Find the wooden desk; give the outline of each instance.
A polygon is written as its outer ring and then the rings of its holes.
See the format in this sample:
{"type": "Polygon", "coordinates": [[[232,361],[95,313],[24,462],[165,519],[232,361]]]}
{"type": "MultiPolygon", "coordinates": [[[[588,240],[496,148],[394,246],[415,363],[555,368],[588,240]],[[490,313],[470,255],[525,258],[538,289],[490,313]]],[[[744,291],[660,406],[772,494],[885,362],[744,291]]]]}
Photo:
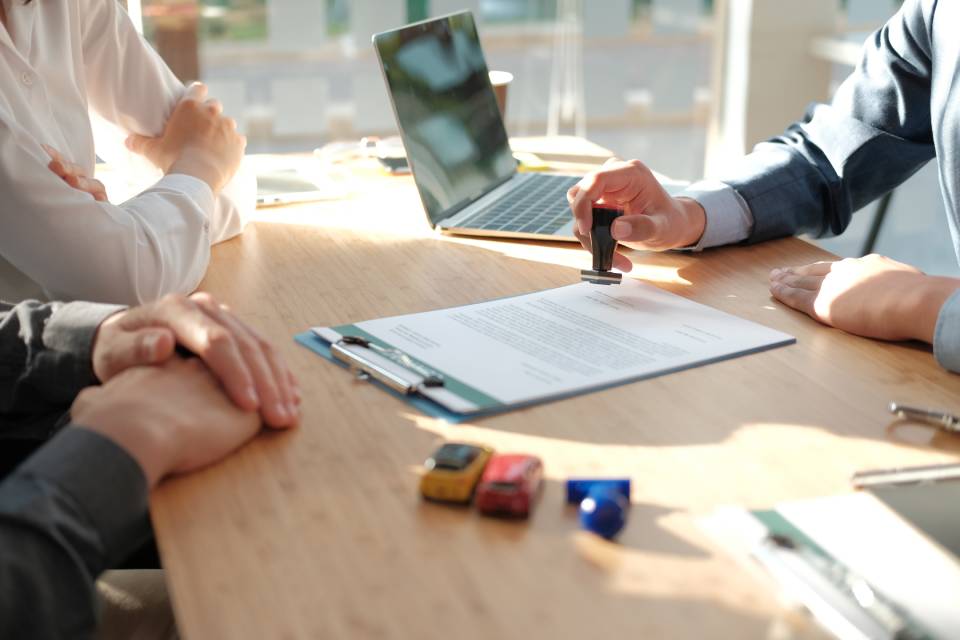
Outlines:
{"type": "Polygon", "coordinates": [[[796,335],[796,345],[457,426],[432,420],[293,343],[293,335],[314,324],[333,324],[473,302],[573,283],[589,257],[574,247],[439,237],[428,229],[409,178],[370,179],[367,192],[349,201],[265,211],[242,237],[217,247],[204,286],[282,346],[306,392],[302,425],[292,433],[263,436],[220,465],[164,484],[152,497],[152,513],[182,632],[187,639],[443,638],[697,638],[822,637],[804,618],[783,611],[772,593],[699,531],[694,518],[726,503],[765,507],[778,501],[845,492],[855,469],[955,461],[960,439],[921,428],[890,432],[886,405],[893,398],[960,412],[960,377],[940,370],[926,347],[878,343],[826,328],[770,300],[766,284],[770,268],[824,259],[826,253],[798,239],[692,254],[635,255],[636,275],[686,297],[796,335]],[[545,460],[546,490],[529,524],[481,518],[474,510],[422,503],[417,494],[418,469],[424,458],[445,438],[483,442],[499,450],[535,453],[545,460]],[[618,545],[579,532],[575,513],[563,506],[563,480],[570,475],[631,475],[635,502],[618,545]]]}

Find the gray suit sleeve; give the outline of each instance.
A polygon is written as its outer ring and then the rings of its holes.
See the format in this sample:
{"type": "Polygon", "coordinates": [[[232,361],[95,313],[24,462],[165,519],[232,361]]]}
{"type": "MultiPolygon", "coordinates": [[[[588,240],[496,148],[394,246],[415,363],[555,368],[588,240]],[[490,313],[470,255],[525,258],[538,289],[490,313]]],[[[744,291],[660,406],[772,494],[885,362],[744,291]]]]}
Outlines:
{"type": "Polygon", "coordinates": [[[37,640],[90,637],[96,625],[95,580],[99,574],[127,556],[149,537],[146,478],[136,461],[112,440],[80,427],[67,427],[0,484],[0,638],[29,638],[37,640]]]}
{"type": "Polygon", "coordinates": [[[939,314],[934,337],[934,354],[941,366],[951,371],[960,373],[960,289],[946,301],[939,314]]]}
{"type": "Polygon", "coordinates": [[[934,0],[906,0],[898,13],[868,39],[860,64],[837,92],[831,104],[811,106],[804,120],[789,127],[784,134],[757,146],[730,174],[719,178],[735,189],[748,206],[754,220],[748,241],[755,242],[806,232],[818,236],[839,234],[848,226],[853,212],[904,182],[935,155],[931,126],[931,52],[928,19],[935,6],[934,0]]]}
{"type": "MultiPolygon", "coordinates": [[[[26,301],[15,305],[0,303],[0,435],[11,435],[20,425],[33,423],[32,417],[55,411],[65,411],[82,388],[98,383],[91,365],[91,348],[97,328],[104,319],[123,307],[77,302],[64,304],[26,301]]],[[[16,433],[18,437],[49,437],[50,433],[38,434],[16,433]]]]}

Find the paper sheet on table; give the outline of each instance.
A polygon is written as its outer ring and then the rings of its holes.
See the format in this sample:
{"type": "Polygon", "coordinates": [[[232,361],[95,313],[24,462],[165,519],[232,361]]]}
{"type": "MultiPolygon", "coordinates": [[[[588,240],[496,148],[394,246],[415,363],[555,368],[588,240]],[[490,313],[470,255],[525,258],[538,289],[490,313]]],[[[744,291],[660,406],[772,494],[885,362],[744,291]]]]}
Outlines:
{"type": "Polygon", "coordinates": [[[373,320],[329,328],[315,328],[314,333],[329,340],[339,335],[357,335],[373,341],[386,349],[395,349],[446,378],[447,388],[468,401],[473,409],[453,409],[462,413],[492,411],[562,397],[676,371],[794,342],[794,337],[702,305],[644,283],[628,279],[618,286],[602,286],[585,283],[467,306],[373,320]]]}

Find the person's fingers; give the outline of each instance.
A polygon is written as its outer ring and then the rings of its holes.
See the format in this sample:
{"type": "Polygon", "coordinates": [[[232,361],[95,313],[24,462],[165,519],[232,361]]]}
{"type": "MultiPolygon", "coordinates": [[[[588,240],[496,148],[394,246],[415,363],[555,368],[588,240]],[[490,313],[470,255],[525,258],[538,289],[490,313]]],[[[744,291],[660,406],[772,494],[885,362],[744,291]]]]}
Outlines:
{"type": "Polygon", "coordinates": [[[83,176],[68,172],[60,176],[70,187],[89,194],[99,201],[107,201],[107,196],[105,186],[98,180],[91,178],[87,178],[83,176]]]}
{"type": "Polygon", "coordinates": [[[292,371],[288,371],[288,383],[292,391],[295,404],[298,406],[302,403],[302,391],[297,380],[292,371]]]}
{"type": "Polygon", "coordinates": [[[107,380],[120,372],[134,367],[151,365],[166,361],[174,352],[176,341],[172,331],[162,327],[149,327],[135,331],[121,331],[116,333],[106,350],[98,352],[97,368],[102,379],[107,380]]]}
{"type": "Polygon", "coordinates": [[[627,212],[643,213],[660,187],[652,173],[639,161],[623,162],[609,162],[601,169],[585,176],[580,182],[572,204],[578,227],[584,233],[588,232],[592,219],[592,207],[594,203],[602,203],[611,206],[626,208],[627,212]]]}
{"type": "Polygon", "coordinates": [[[786,272],[771,278],[771,282],[779,282],[793,288],[804,289],[811,291],[819,291],[822,285],[825,276],[809,275],[811,276],[800,275],[786,272]]]}
{"type": "Polygon", "coordinates": [[[830,273],[836,263],[835,261],[821,261],[815,263],[794,267],[789,270],[791,272],[798,275],[807,276],[824,276],[830,273]]]}
{"type": "Polygon", "coordinates": [[[642,238],[634,238],[635,232],[635,227],[639,225],[642,221],[638,220],[634,221],[633,218],[639,216],[622,216],[612,222],[611,229],[611,236],[618,241],[630,241],[639,240],[642,238]]]}
{"type": "Polygon", "coordinates": [[[125,143],[126,147],[131,151],[141,155],[145,155],[152,144],[155,144],[155,138],[144,136],[137,134],[131,134],[126,138],[125,143]]]}
{"type": "Polygon", "coordinates": [[[201,104],[206,99],[208,90],[205,84],[198,82],[193,82],[188,87],[184,94],[182,100],[193,100],[201,104]]]}
{"type": "Polygon", "coordinates": [[[234,316],[225,313],[222,319],[224,323],[232,324],[237,332],[246,331],[250,337],[251,348],[259,351],[268,365],[279,397],[272,416],[270,411],[265,412],[264,418],[267,425],[275,428],[291,426],[298,422],[299,410],[291,382],[292,375],[279,352],[268,342],[234,316]]]}
{"type": "Polygon", "coordinates": [[[80,165],[68,161],[54,148],[45,144],[40,145],[51,158],[48,168],[73,188],[90,193],[97,201],[107,201],[105,186],[99,181],[85,176],[85,171],[80,165]]]}
{"type": "Polygon", "coordinates": [[[568,203],[572,205],[579,190],[579,186],[575,185],[569,188],[566,195],[568,203]]]}
{"type": "Polygon", "coordinates": [[[298,412],[289,383],[288,369],[280,356],[270,344],[235,316],[223,310],[208,294],[197,294],[191,298],[209,315],[216,321],[230,330],[236,338],[239,349],[249,366],[261,401],[261,412],[266,423],[273,428],[289,426],[296,422],[298,412]]]}
{"type": "MultiPolygon", "coordinates": [[[[272,344],[251,327],[238,318],[232,311],[229,305],[222,303],[218,303],[208,294],[202,292],[195,295],[208,298],[211,303],[217,306],[219,314],[232,318],[240,324],[260,342],[264,351],[268,352],[275,365],[278,381],[285,381],[286,386],[284,390],[285,396],[292,400],[295,406],[300,406],[302,399],[302,392],[295,376],[279,353],[272,344]]],[[[290,407],[294,414],[298,413],[297,407],[290,407]]]]}
{"type": "Polygon", "coordinates": [[[230,398],[241,408],[251,411],[260,410],[261,402],[254,381],[254,377],[240,350],[237,340],[230,330],[218,323],[191,300],[174,296],[169,296],[154,304],[132,309],[125,314],[121,322],[124,329],[134,330],[147,326],[165,326],[173,331],[179,343],[203,360],[220,381],[230,398]]]}
{"type": "Polygon", "coordinates": [[[53,159],[48,164],[48,168],[56,175],[62,179],[66,179],[68,172],[65,167],[62,161],[57,159],[53,159]]]}
{"type": "Polygon", "coordinates": [[[219,116],[223,111],[223,105],[219,100],[215,99],[207,99],[204,104],[205,107],[211,114],[219,116]]]}
{"type": "Polygon", "coordinates": [[[806,289],[792,287],[781,282],[777,281],[770,284],[770,292],[776,299],[790,307],[818,319],[814,308],[817,292],[806,289]]]}
{"type": "Polygon", "coordinates": [[[625,273],[632,271],[632,261],[627,257],[618,251],[615,251],[613,258],[613,267],[625,273]]]}
{"type": "MultiPolygon", "coordinates": [[[[618,251],[613,255],[613,267],[625,273],[632,271],[632,263],[629,258],[618,251]]],[[[592,253],[592,246],[589,234],[582,234],[574,227],[574,235],[576,236],[583,248],[592,253]]]]}
{"type": "Polygon", "coordinates": [[[69,173],[76,176],[85,176],[85,172],[83,168],[79,165],[75,163],[69,161],[65,161],[64,166],[65,170],[69,173]]]}
{"type": "Polygon", "coordinates": [[[105,187],[101,181],[92,178],[80,177],[79,180],[79,189],[93,196],[96,201],[107,201],[107,196],[105,187]]]}
{"type": "Polygon", "coordinates": [[[663,215],[642,215],[625,215],[616,219],[611,226],[611,236],[620,242],[627,242],[637,244],[642,244],[645,248],[658,249],[667,248],[665,241],[666,226],[670,223],[663,215]]]}
{"type": "Polygon", "coordinates": [[[251,369],[261,400],[261,413],[267,425],[276,428],[290,426],[296,422],[297,411],[287,384],[288,380],[285,370],[271,353],[264,349],[260,341],[232,316],[224,314],[219,320],[224,324],[230,327],[237,336],[240,350],[251,369]]]}
{"type": "Polygon", "coordinates": [[[70,173],[69,164],[55,148],[45,144],[41,144],[41,146],[51,159],[47,166],[50,170],[61,178],[65,178],[68,173],[70,173]]]}
{"type": "Polygon", "coordinates": [[[806,276],[825,276],[831,271],[836,263],[835,261],[820,261],[815,263],[799,266],[782,268],[771,270],[771,278],[784,274],[792,274],[806,276]]]}
{"type": "Polygon", "coordinates": [[[107,192],[105,186],[101,181],[94,179],[89,179],[92,184],[91,192],[95,199],[99,201],[108,201],[108,197],[107,192]]]}
{"type": "MultiPolygon", "coordinates": [[[[575,219],[574,225],[581,234],[585,235],[589,234],[592,226],[592,208],[593,204],[588,194],[580,188],[572,201],[571,206],[575,219]]],[[[584,246],[589,249],[589,245],[584,246]]]]}
{"type": "Polygon", "coordinates": [[[233,131],[237,130],[238,125],[235,119],[231,117],[224,117],[223,121],[228,130],[233,131]]]}
{"type": "Polygon", "coordinates": [[[579,184],[581,190],[593,203],[603,197],[608,204],[621,204],[634,200],[647,189],[649,181],[656,181],[651,172],[643,165],[637,161],[612,163],[608,166],[587,175],[579,184]]]}
{"type": "Polygon", "coordinates": [[[49,145],[41,144],[41,146],[44,150],[50,157],[54,161],[60,162],[64,162],[64,159],[60,153],[54,148],[49,145]]]}
{"type": "Polygon", "coordinates": [[[591,243],[590,239],[589,234],[584,234],[579,231],[575,224],[573,232],[575,236],[579,241],[582,247],[588,251],[592,251],[591,243]]]}

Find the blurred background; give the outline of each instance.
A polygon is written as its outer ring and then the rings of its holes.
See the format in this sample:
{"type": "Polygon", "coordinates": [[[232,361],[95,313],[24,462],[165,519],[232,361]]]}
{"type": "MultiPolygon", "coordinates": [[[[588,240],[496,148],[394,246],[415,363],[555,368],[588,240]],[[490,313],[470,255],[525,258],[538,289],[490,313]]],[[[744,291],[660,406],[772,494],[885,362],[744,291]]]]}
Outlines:
{"type": "MultiPolygon", "coordinates": [[[[248,136],[250,153],[309,151],[330,141],[396,134],[396,127],[370,41],[372,34],[415,21],[469,8],[476,16],[489,67],[514,73],[507,100],[506,123],[511,136],[581,135],[625,158],[638,158],[672,178],[694,180],[709,174],[800,117],[809,102],[826,100],[856,63],[863,40],[899,8],[898,0],[511,0],[127,0],[128,12],[182,80],[203,79],[248,136]]],[[[877,251],[937,274],[960,275],[943,212],[934,162],[884,200],[862,210],[844,236],[817,242],[844,257],[877,251]]]]}

